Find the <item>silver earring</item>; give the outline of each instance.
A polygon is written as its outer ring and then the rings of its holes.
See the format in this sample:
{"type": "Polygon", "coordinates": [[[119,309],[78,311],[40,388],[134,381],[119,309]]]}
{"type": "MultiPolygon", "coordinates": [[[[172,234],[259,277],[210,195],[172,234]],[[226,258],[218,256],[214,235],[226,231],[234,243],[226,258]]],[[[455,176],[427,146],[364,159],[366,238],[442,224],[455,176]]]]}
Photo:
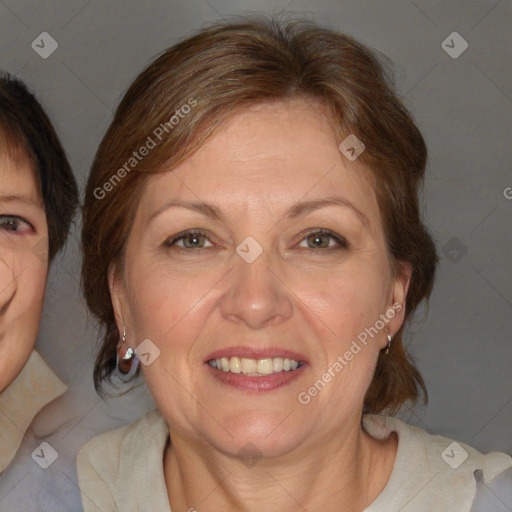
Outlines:
{"type": "Polygon", "coordinates": [[[388,333],[387,337],[388,341],[388,344],[386,348],[385,352],[386,356],[389,352],[389,351],[391,344],[392,338],[388,333]]]}
{"type": "Polygon", "coordinates": [[[124,344],[126,340],[126,332],[124,324],[123,327],[123,334],[122,339],[119,343],[116,352],[116,365],[117,369],[121,374],[126,375],[131,372],[133,365],[136,368],[138,360],[137,359],[134,351],[131,347],[127,349],[125,355],[120,358],[118,353],[120,346],[124,344]]]}

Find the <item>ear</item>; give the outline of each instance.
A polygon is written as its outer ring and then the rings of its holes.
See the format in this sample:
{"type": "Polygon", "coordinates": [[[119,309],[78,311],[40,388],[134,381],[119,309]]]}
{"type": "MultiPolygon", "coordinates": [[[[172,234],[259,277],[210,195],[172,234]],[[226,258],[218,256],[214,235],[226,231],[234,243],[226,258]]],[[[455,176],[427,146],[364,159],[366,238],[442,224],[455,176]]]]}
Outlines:
{"type": "MultiPolygon", "coordinates": [[[[128,311],[126,300],[125,288],[121,278],[119,277],[116,264],[111,263],[108,270],[108,282],[110,294],[120,340],[122,339],[123,329],[129,330],[126,325],[127,315],[124,313],[128,311]]],[[[128,343],[126,340],[123,345],[118,348],[124,354],[129,347],[128,343]]]]}
{"type": "MultiPolygon", "coordinates": [[[[389,300],[384,314],[390,319],[387,326],[390,336],[394,336],[397,331],[401,328],[404,320],[406,308],[406,299],[412,275],[412,265],[407,262],[399,262],[399,271],[397,276],[393,278],[391,287],[389,300]]],[[[384,342],[387,344],[387,337],[384,342]]]]}

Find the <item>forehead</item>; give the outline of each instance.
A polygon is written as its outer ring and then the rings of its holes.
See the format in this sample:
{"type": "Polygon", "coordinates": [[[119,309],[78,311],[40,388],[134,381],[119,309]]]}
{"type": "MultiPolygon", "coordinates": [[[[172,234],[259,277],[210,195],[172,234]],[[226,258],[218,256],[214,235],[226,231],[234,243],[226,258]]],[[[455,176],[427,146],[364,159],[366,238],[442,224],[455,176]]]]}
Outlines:
{"type": "Polygon", "coordinates": [[[140,205],[144,213],[148,214],[162,203],[174,199],[197,201],[218,202],[223,209],[249,215],[251,208],[271,203],[277,207],[302,200],[313,200],[338,193],[355,203],[370,217],[379,217],[375,194],[370,179],[370,170],[357,161],[349,162],[338,149],[339,142],[324,108],[318,103],[297,99],[284,102],[262,104],[236,114],[226,122],[192,155],[171,171],[150,176],[140,205]]]}
{"type": "Polygon", "coordinates": [[[27,199],[39,205],[41,204],[41,199],[33,162],[23,150],[19,148],[11,148],[7,151],[5,147],[0,147],[0,199],[10,196],[19,196],[27,199]]]}

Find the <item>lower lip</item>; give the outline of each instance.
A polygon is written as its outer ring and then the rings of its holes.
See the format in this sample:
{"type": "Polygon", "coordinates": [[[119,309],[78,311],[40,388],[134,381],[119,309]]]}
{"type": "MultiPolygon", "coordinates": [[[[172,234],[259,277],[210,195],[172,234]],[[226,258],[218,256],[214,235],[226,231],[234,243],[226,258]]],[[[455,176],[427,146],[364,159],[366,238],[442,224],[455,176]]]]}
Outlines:
{"type": "Polygon", "coordinates": [[[226,372],[218,370],[205,363],[208,369],[213,376],[222,383],[244,391],[263,392],[272,391],[290,383],[293,380],[299,377],[308,365],[305,363],[300,367],[292,371],[283,371],[260,377],[252,376],[246,376],[242,373],[238,374],[230,372],[226,372]]]}

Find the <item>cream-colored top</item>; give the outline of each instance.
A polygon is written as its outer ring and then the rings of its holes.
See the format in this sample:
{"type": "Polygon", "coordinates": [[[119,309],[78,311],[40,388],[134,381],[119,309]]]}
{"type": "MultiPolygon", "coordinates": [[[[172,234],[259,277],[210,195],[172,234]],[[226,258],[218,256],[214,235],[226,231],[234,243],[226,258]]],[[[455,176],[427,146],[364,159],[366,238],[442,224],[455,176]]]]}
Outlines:
{"type": "MultiPolygon", "coordinates": [[[[394,430],[398,435],[398,448],[392,473],[386,486],[365,512],[473,512],[472,505],[476,491],[475,470],[482,470],[485,483],[489,482],[512,466],[512,457],[501,452],[493,452],[486,455],[463,443],[452,444],[452,440],[439,436],[434,436],[419,428],[410,425],[396,418],[377,415],[364,415],[363,426],[373,438],[386,438],[394,430]],[[462,462],[465,452],[468,457],[462,462]]],[[[169,435],[168,427],[158,410],[146,414],[130,425],[97,436],[84,445],[77,457],[79,483],[85,512],[171,512],[163,471],[163,455],[169,435]]]]}
{"type": "Polygon", "coordinates": [[[38,412],[50,402],[65,392],[67,387],[52,371],[35,349],[31,354],[27,363],[15,379],[0,395],[0,474],[5,470],[14,457],[20,446],[27,429],[38,412]]]}

